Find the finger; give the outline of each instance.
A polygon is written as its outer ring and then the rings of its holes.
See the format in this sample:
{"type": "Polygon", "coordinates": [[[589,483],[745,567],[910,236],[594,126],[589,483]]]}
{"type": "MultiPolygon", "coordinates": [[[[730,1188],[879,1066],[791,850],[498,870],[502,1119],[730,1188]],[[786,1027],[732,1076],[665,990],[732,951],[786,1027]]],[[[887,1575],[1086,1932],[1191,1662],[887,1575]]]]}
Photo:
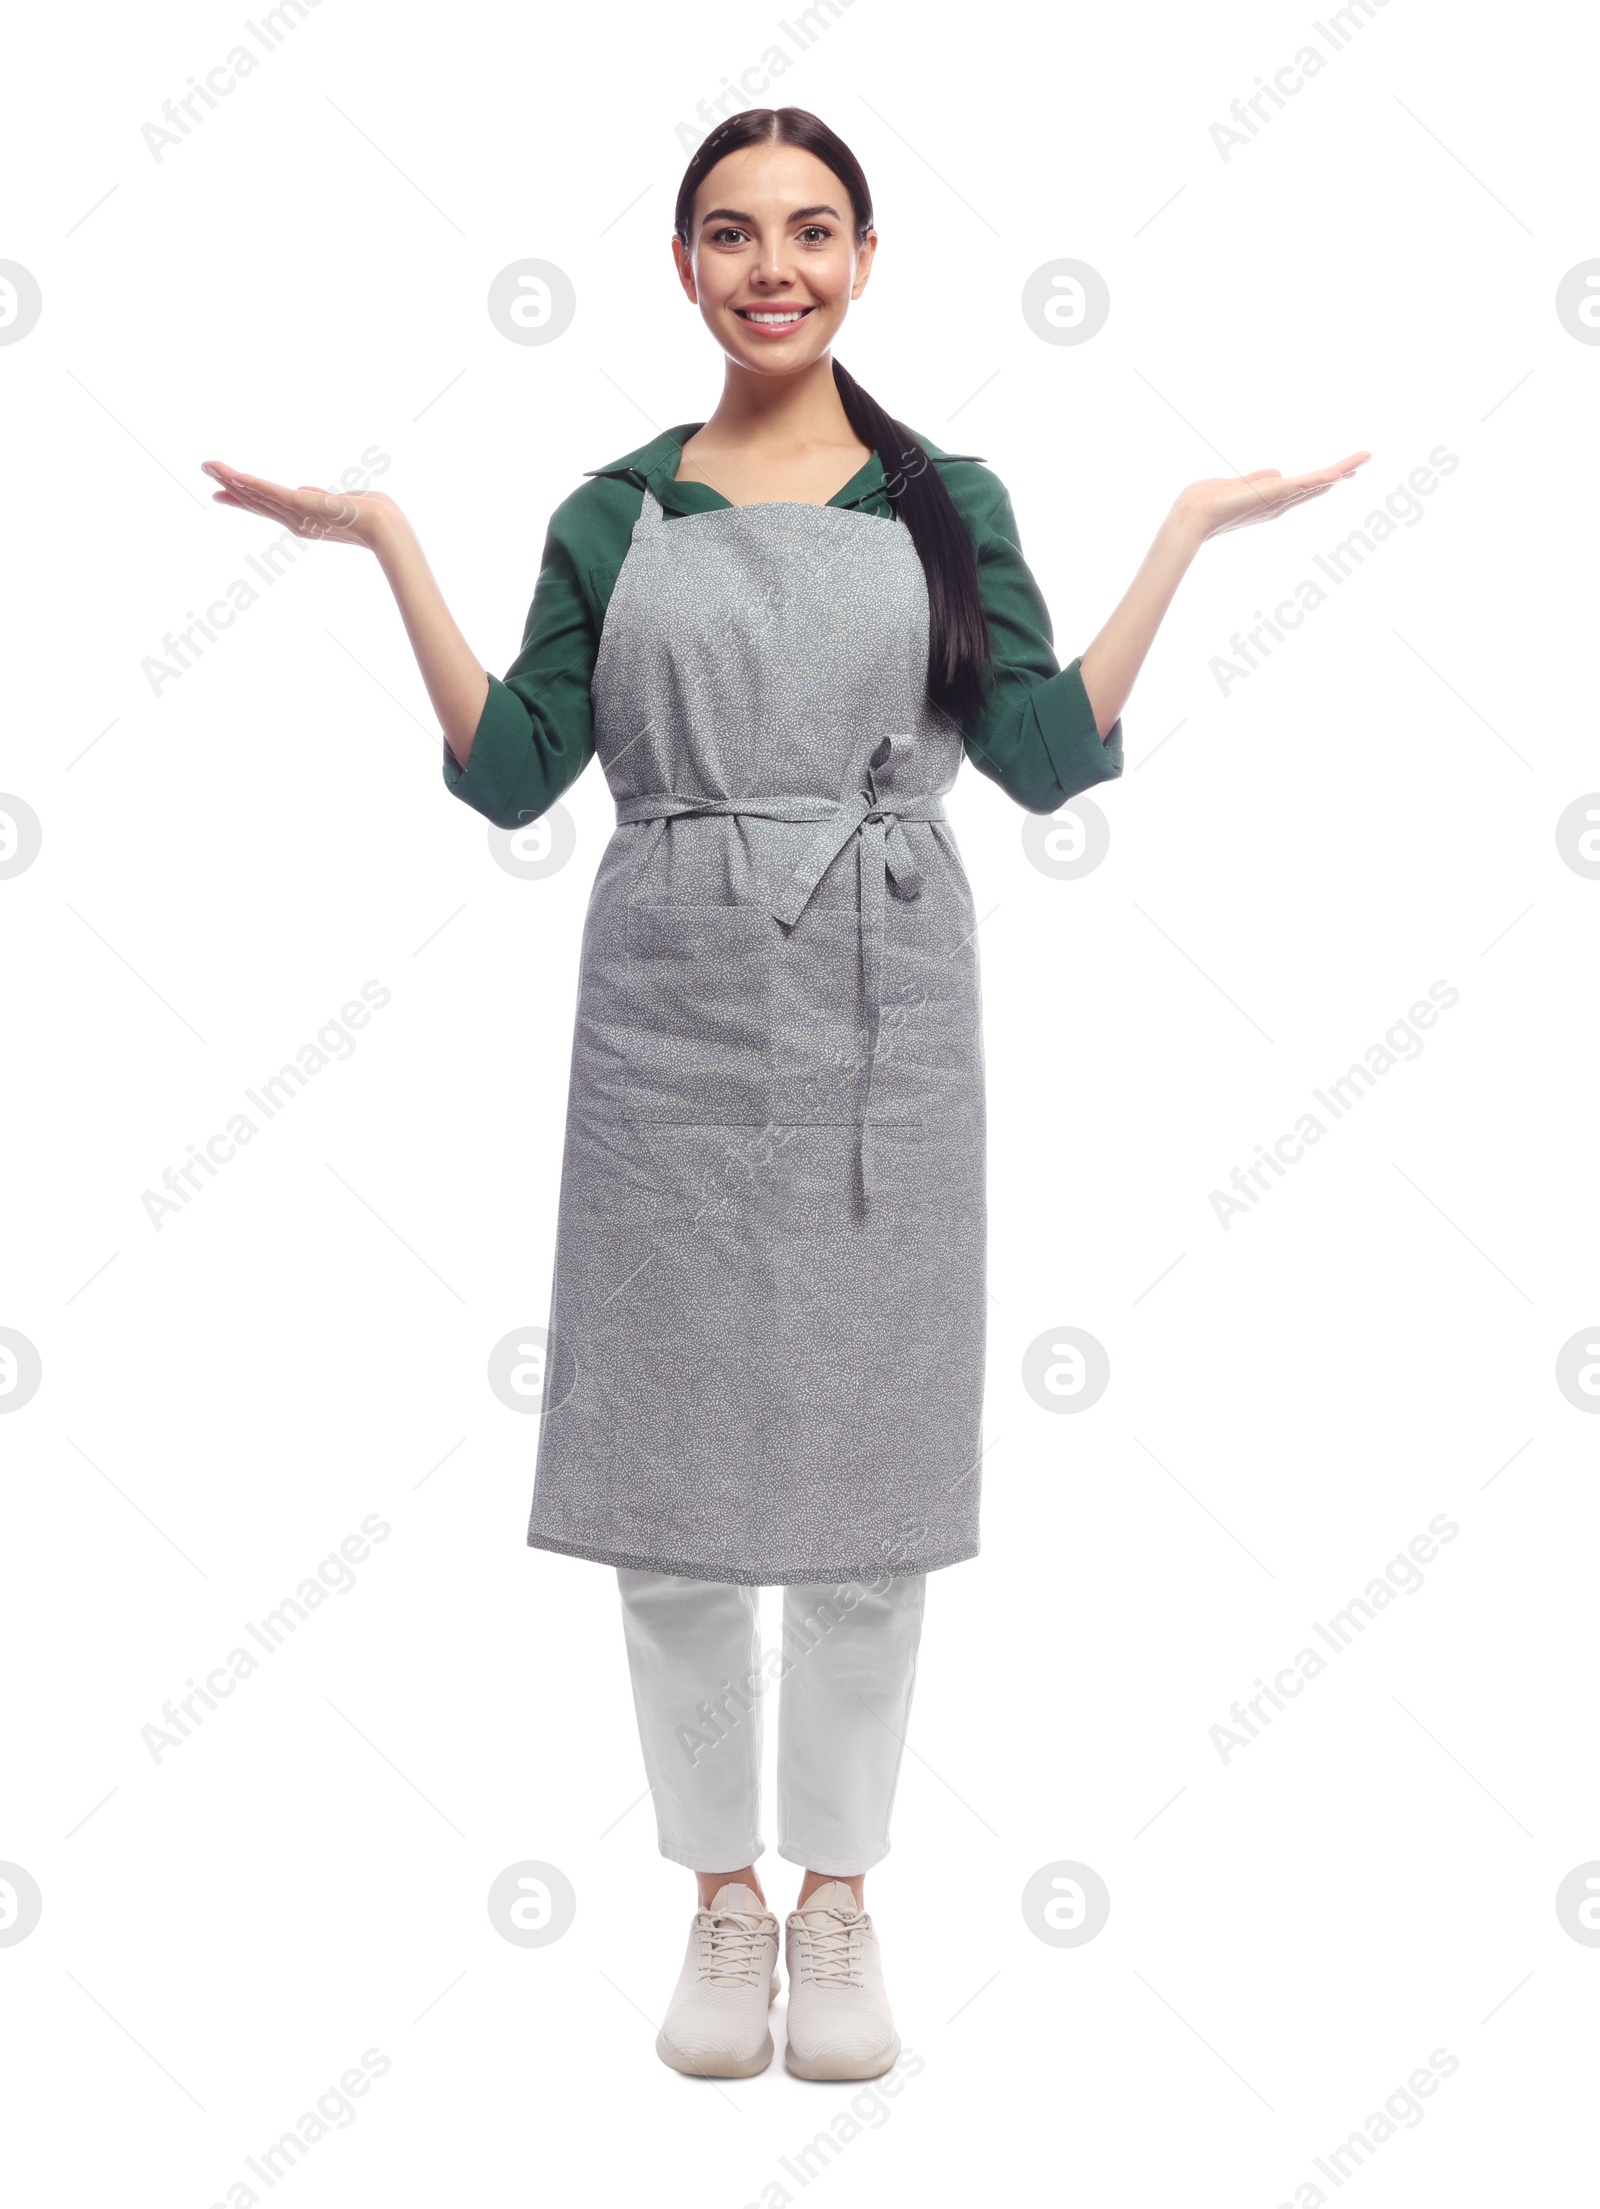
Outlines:
{"type": "Polygon", "coordinates": [[[284,519],[284,514],[281,502],[275,501],[265,489],[251,487],[242,480],[229,478],[223,485],[241,507],[270,519],[284,519]]]}
{"type": "Polygon", "coordinates": [[[293,508],[282,498],[277,497],[263,489],[248,488],[239,484],[229,486],[240,501],[255,511],[276,519],[294,519],[293,508]]]}
{"type": "Polygon", "coordinates": [[[1282,494],[1275,482],[1271,485],[1250,486],[1252,496],[1248,504],[1241,507],[1241,512],[1248,516],[1259,516],[1271,513],[1281,501],[1282,494]]]}
{"type": "Polygon", "coordinates": [[[259,515],[272,520],[277,518],[265,502],[254,495],[235,491],[225,487],[223,495],[229,503],[244,511],[259,515]]]}
{"type": "Polygon", "coordinates": [[[228,487],[243,495],[274,499],[280,502],[292,501],[295,495],[291,487],[234,469],[227,469],[223,479],[228,487]]]}
{"type": "Polygon", "coordinates": [[[321,503],[327,495],[314,486],[298,490],[285,486],[263,485],[253,493],[263,508],[292,526],[298,527],[307,522],[319,522],[328,518],[321,510],[321,503]]]}
{"type": "Polygon", "coordinates": [[[1273,513],[1285,511],[1290,507],[1325,494],[1334,486],[1325,484],[1293,491],[1274,503],[1273,513]]]}
{"type": "Polygon", "coordinates": [[[1320,470],[1305,475],[1287,479],[1284,486],[1285,492],[1297,495],[1305,490],[1330,488],[1337,482],[1344,479],[1339,470],[1320,470]]]}
{"type": "Polygon", "coordinates": [[[1283,493],[1243,511],[1222,526],[1222,531],[1263,523],[1278,516],[1290,507],[1309,499],[1323,495],[1333,486],[1326,484],[1292,491],[1286,487],[1283,493]]]}
{"type": "Polygon", "coordinates": [[[234,471],[221,464],[204,463],[202,468],[214,485],[241,495],[246,492],[245,480],[234,471]]]}
{"type": "Polygon", "coordinates": [[[213,482],[243,498],[251,495],[251,487],[265,488],[260,479],[246,477],[224,463],[206,461],[202,463],[202,469],[213,482]]]}
{"type": "Polygon", "coordinates": [[[252,509],[268,519],[279,523],[297,535],[305,534],[308,517],[294,504],[286,500],[279,500],[266,497],[253,497],[248,501],[252,509]]]}
{"type": "Polygon", "coordinates": [[[1344,459],[1323,469],[1312,471],[1303,476],[1291,480],[1302,483],[1325,482],[1330,483],[1353,475],[1357,468],[1372,457],[1370,453],[1351,454],[1344,459]]]}

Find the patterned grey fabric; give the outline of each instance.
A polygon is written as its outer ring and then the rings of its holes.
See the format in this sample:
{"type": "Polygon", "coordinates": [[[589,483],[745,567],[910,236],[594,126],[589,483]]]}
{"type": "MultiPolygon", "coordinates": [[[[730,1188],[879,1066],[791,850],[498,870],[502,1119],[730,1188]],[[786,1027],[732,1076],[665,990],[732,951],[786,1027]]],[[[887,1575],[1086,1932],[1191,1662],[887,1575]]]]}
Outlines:
{"type": "Polygon", "coordinates": [[[934,1570],[977,1554],[986,1290],[985,1109],[975,914],[954,836],[939,804],[963,758],[960,728],[925,701],[928,610],[922,567],[904,524],[842,509],[773,502],[672,518],[648,491],[607,614],[593,680],[597,749],[619,812],[591,893],[582,953],[530,1544],[627,1568],[749,1584],[843,1581],[934,1570]]]}

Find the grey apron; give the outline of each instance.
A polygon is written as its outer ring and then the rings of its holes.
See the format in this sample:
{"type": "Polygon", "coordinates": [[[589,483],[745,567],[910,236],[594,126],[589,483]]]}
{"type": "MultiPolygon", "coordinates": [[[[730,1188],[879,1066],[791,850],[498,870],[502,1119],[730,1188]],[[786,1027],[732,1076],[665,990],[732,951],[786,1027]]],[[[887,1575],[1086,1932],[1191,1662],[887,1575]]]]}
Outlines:
{"type": "Polygon", "coordinates": [[[986,1300],[985,1105],[975,911],[943,804],[964,755],[959,727],[925,700],[929,612],[922,568],[906,526],[848,509],[772,502],[671,518],[648,490],[608,607],[593,679],[596,745],[618,813],[591,892],[583,945],[559,1204],[546,1374],[529,1544],[614,1565],[755,1585],[862,1579],[941,1568],[977,1553],[986,1300]]]}

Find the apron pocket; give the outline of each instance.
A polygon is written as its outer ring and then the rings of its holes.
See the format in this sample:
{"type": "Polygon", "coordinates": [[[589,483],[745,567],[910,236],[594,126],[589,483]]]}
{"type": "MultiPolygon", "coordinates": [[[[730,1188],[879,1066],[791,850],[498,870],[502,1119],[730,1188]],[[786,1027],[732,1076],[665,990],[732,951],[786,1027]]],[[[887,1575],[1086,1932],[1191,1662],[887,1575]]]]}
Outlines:
{"type": "Polygon", "coordinates": [[[781,926],[762,906],[637,903],[627,906],[630,1051],[620,1115],[626,1120],[667,1124],[766,1125],[774,1070],[774,958],[781,926]]]}
{"type": "MultiPolygon", "coordinates": [[[[860,923],[853,907],[808,907],[791,930],[784,931],[775,955],[774,1002],[777,1045],[771,1103],[774,1120],[785,1125],[860,1123],[868,1052],[868,1015],[862,976],[860,923]]],[[[914,1045],[906,1051],[907,1022],[920,1016],[903,1003],[902,962],[890,949],[884,961],[882,1023],[872,1089],[873,1121],[920,1124],[924,1117],[924,1091],[914,1045]]]]}

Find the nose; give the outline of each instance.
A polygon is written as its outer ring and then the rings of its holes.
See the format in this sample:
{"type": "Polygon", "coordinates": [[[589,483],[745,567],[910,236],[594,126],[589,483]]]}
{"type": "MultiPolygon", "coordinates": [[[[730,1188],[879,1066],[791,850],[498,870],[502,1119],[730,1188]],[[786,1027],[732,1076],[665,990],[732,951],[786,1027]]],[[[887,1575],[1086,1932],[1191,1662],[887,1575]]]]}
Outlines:
{"type": "Polygon", "coordinates": [[[791,279],[788,257],[787,240],[779,235],[761,248],[753,279],[765,289],[777,289],[786,286],[791,279]]]}

